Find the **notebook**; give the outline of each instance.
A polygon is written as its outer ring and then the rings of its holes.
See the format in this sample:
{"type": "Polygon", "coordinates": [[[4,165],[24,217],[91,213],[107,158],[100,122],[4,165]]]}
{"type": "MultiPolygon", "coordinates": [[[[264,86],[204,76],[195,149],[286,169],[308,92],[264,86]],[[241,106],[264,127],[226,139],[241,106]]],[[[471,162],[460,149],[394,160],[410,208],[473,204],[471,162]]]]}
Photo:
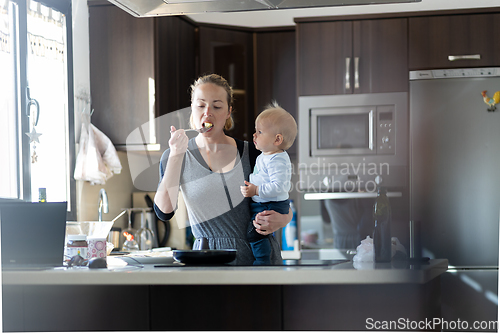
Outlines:
{"type": "Polygon", "coordinates": [[[66,225],[67,202],[61,202],[40,203],[24,202],[12,202],[8,203],[2,202],[0,206],[1,257],[2,269],[41,269],[57,267],[63,265],[64,246],[66,225]]]}

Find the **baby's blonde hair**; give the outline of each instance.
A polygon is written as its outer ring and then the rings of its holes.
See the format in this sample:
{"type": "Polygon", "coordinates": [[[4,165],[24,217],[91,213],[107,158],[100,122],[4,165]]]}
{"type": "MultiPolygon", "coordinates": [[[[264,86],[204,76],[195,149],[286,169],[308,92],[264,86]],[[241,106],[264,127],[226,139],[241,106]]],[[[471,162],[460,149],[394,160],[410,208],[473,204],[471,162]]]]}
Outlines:
{"type": "Polygon", "coordinates": [[[266,107],[265,110],[260,113],[257,117],[255,121],[256,123],[263,122],[271,126],[276,132],[276,134],[281,134],[283,137],[283,142],[278,148],[285,150],[289,149],[294,142],[297,135],[297,125],[295,120],[293,116],[280,106],[278,104],[276,101],[274,101],[266,107]]]}

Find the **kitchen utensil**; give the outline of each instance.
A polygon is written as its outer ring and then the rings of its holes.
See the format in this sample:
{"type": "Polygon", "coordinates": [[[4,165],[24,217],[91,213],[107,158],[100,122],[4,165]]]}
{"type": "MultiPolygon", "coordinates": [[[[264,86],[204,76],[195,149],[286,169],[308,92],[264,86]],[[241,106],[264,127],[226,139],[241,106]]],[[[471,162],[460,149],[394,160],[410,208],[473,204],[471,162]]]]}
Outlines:
{"type": "Polygon", "coordinates": [[[203,237],[200,240],[200,249],[205,250],[211,249],[209,248],[208,239],[203,237]]]}
{"type": "Polygon", "coordinates": [[[110,221],[113,223],[117,220],[127,212],[127,210],[124,210],[112,220],[110,221]]]}
{"type": "Polygon", "coordinates": [[[146,210],[148,209],[142,209],[141,216],[141,227],[136,233],[136,237],[135,237],[138,243],[140,251],[148,250],[151,250],[153,247],[154,235],[152,231],[148,228],[147,224],[146,215],[146,210]]]}
{"type": "Polygon", "coordinates": [[[173,258],[177,261],[187,264],[209,265],[212,264],[223,264],[232,262],[236,257],[237,249],[222,249],[220,250],[173,250],[173,258]]]}
{"type": "Polygon", "coordinates": [[[157,240],[157,245],[160,247],[165,247],[170,235],[170,221],[163,221],[159,220],[153,210],[154,206],[153,200],[151,198],[147,193],[144,198],[148,206],[152,209],[153,213],[150,215],[153,216],[151,223],[153,232],[156,236],[157,240]],[[161,239],[160,236],[158,226],[158,221],[159,221],[163,222],[164,226],[164,231],[163,236],[161,239]]]}
{"type": "Polygon", "coordinates": [[[111,230],[108,235],[108,242],[112,243],[114,247],[115,250],[118,251],[120,250],[120,242],[121,228],[116,227],[112,227],[111,230]]]}
{"type": "Polygon", "coordinates": [[[211,128],[213,127],[205,128],[207,127],[203,127],[199,129],[186,129],[185,132],[190,132],[194,131],[200,133],[204,133],[206,132],[211,128]]]}

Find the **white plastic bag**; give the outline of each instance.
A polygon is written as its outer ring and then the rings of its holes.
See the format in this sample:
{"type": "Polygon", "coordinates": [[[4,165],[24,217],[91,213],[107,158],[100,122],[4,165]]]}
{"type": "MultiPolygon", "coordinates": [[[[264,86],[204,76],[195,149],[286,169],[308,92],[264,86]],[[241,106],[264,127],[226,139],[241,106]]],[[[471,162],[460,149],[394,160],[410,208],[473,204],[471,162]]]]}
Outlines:
{"type": "Polygon", "coordinates": [[[93,125],[82,123],[80,142],[80,147],[75,166],[74,177],[77,180],[89,181],[92,185],[99,184],[105,184],[106,180],[112,177],[113,173],[119,174],[122,167],[114,147],[109,139],[93,125]]]}
{"type": "MultiPolygon", "coordinates": [[[[366,236],[368,237],[360,242],[362,243],[356,248],[356,254],[353,258],[353,262],[373,262],[374,256],[374,251],[373,240],[370,236],[366,236]]],[[[406,250],[400,242],[397,237],[391,237],[391,258],[394,258],[399,251],[404,259],[407,254],[406,250]]]]}

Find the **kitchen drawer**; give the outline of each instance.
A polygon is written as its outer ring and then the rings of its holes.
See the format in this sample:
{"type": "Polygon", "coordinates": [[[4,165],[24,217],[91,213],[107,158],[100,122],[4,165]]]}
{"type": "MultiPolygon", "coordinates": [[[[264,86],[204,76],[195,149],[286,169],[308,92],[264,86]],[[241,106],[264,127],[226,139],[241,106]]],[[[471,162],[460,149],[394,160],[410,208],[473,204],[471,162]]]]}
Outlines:
{"type": "Polygon", "coordinates": [[[187,285],[183,286],[151,286],[151,330],[158,331],[248,331],[271,331],[282,330],[281,303],[281,286],[259,285],[230,285],[226,286],[208,285],[202,286],[187,285]]]}
{"type": "Polygon", "coordinates": [[[2,291],[3,313],[3,331],[26,331],[30,332],[41,331],[61,332],[80,331],[149,331],[148,286],[109,286],[87,285],[31,286],[3,285],[2,291]]]}

